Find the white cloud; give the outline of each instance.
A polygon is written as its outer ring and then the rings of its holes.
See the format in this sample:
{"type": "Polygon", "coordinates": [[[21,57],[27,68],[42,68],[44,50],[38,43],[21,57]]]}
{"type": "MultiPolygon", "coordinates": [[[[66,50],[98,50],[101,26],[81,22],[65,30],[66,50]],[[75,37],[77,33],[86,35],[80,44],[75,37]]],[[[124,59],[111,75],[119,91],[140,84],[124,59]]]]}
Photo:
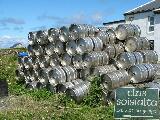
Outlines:
{"type": "Polygon", "coordinates": [[[5,35],[4,36],[0,36],[0,48],[8,48],[12,46],[12,45],[16,43],[20,43],[24,45],[25,47],[28,43],[28,41],[24,38],[19,36],[15,36],[5,35]]]}

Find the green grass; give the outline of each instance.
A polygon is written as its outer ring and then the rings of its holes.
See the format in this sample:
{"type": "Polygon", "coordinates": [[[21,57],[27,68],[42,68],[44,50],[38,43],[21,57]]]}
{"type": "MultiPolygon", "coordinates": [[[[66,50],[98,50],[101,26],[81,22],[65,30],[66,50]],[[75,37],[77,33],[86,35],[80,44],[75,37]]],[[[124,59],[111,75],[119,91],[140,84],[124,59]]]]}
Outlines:
{"type": "MultiPolygon", "coordinates": [[[[98,79],[92,82],[92,85],[91,90],[88,97],[86,97],[83,103],[78,105],[75,102],[68,98],[63,94],[53,94],[46,90],[47,89],[35,90],[31,90],[33,91],[26,90],[24,86],[16,83],[15,75],[15,71],[17,67],[17,56],[15,55],[6,55],[4,56],[0,55],[0,77],[1,79],[5,79],[8,81],[9,87],[9,97],[2,99],[3,103],[7,107],[1,108],[0,106],[0,119],[4,119],[11,120],[13,119],[28,120],[32,119],[37,120],[48,120],[52,119],[61,120],[99,120],[97,119],[106,120],[112,120],[113,118],[113,106],[108,107],[106,106],[102,106],[101,102],[101,98],[100,89],[97,85],[99,85],[98,79]]],[[[18,49],[19,52],[22,49],[18,49]]]]}

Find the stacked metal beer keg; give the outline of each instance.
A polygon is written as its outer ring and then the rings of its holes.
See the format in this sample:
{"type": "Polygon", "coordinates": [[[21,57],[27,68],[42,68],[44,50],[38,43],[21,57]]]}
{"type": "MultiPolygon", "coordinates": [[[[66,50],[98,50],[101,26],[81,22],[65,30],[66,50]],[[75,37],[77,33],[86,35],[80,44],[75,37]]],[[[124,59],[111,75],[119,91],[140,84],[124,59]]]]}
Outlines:
{"type": "Polygon", "coordinates": [[[139,27],[137,25],[127,24],[120,24],[117,28],[97,27],[91,25],[83,24],[71,24],[69,27],[65,26],[58,28],[51,28],[47,30],[42,30],[34,32],[29,32],[28,37],[29,44],[28,49],[29,56],[22,58],[18,58],[18,68],[16,72],[18,79],[25,81],[27,87],[31,89],[38,88],[47,87],[53,92],[64,92],[76,101],[81,102],[84,96],[86,96],[89,90],[90,83],[89,76],[97,76],[101,77],[102,82],[101,86],[106,96],[110,95],[111,91],[115,91],[118,87],[122,87],[129,84],[133,84],[145,82],[151,82],[158,73],[159,65],[157,65],[158,57],[156,52],[150,49],[150,45],[148,40],[144,37],[140,37],[141,32],[139,27]]]}

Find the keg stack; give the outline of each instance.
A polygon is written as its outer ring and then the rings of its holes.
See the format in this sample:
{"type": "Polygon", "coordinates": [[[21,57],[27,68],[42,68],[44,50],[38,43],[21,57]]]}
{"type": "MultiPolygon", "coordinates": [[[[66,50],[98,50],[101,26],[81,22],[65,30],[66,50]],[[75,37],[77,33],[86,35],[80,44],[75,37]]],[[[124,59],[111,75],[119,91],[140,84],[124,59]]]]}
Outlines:
{"type": "MultiPolygon", "coordinates": [[[[24,81],[27,88],[31,89],[38,88],[46,88],[53,92],[64,92],[77,102],[81,102],[83,99],[83,97],[87,95],[91,83],[90,76],[94,77],[96,76],[100,77],[102,82],[101,85],[105,98],[107,97],[109,101],[110,94],[118,88],[132,84],[139,84],[152,82],[156,77],[156,86],[158,83],[159,73],[160,65],[157,64],[158,58],[157,53],[150,49],[150,45],[148,40],[144,37],[140,37],[141,32],[139,27],[137,25],[127,24],[120,24],[117,28],[97,27],[91,25],[85,24],[72,24],[69,26],[63,26],[59,28],[51,28],[47,30],[42,30],[33,32],[29,32],[28,37],[28,52],[29,56],[26,56],[18,59],[18,69],[16,70],[16,74],[19,81],[24,81]]],[[[149,88],[154,85],[148,84],[149,88]]]]}

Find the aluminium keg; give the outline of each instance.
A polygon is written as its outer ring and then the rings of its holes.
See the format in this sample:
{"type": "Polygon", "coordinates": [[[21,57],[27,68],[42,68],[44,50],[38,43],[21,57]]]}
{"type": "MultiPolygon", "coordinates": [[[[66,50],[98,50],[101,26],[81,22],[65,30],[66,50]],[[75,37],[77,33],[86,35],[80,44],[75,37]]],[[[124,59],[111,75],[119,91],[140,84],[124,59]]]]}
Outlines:
{"type": "Polygon", "coordinates": [[[64,53],[65,48],[65,44],[59,40],[58,39],[55,43],[54,52],[58,54],[60,54],[64,53]]]}
{"type": "Polygon", "coordinates": [[[53,68],[48,67],[50,68],[46,68],[39,70],[38,74],[39,72],[38,78],[40,83],[44,86],[46,86],[49,82],[49,71],[53,68]]]}
{"type": "Polygon", "coordinates": [[[88,36],[91,37],[95,37],[99,31],[99,29],[91,25],[86,25],[88,30],[88,36]]]}
{"type": "Polygon", "coordinates": [[[91,52],[84,55],[84,57],[83,61],[84,67],[88,68],[89,67],[93,67],[103,65],[105,65],[109,63],[109,58],[108,54],[104,51],[99,51],[97,52],[91,52]]]}
{"type": "Polygon", "coordinates": [[[38,79],[37,71],[32,69],[33,70],[28,71],[30,72],[30,80],[33,81],[37,81],[38,79]]]}
{"type": "Polygon", "coordinates": [[[77,55],[73,56],[72,60],[73,66],[77,69],[82,69],[84,67],[83,64],[83,59],[82,55],[77,55]]]}
{"type": "Polygon", "coordinates": [[[131,77],[131,82],[134,83],[139,83],[150,80],[154,77],[156,71],[156,67],[155,69],[154,65],[150,64],[137,64],[139,65],[135,65],[129,68],[128,72],[131,77]]]}
{"type": "Polygon", "coordinates": [[[69,88],[66,90],[66,94],[69,96],[78,103],[82,102],[83,98],[88,94],[89,90],[90,82],[86,81],[82,83],[74,86],[73,88],[69,88]]]}
{"type": "Polygon", "coordinates": [[[63,66],[68,66],[72,64],[72,55],[71,57],[68,53],[64,53],[61,57],[60,59],[62,67],[63,66]]]}
{"type": "Polygon", "coordinates": [[[37,37],[37,41],[39,45],[43,45],[48,43],[49,42],[48,39],[48,31],[46,30],[42,30],[44,31],[41,30],[39,31],[38,31],[36,35],[37,37]]]}
{"type": "Polygon", "coordinates": [[[120,87],[124,86],[128,84],[129,84],[130,80],[130,78],[127,71],[123,70],[119,70],[111,72],[110,72],[101,76],[102,80],[102,86],[105,88],[103,89],[110,90],[120,87]]]}
{"type": "MultiPolygon", "coordinates": [[[[148,83],[146,83],[145,86],[146,87],[157,89],[159,90],[157,91],[160,91],[160,83],[150,82],[148,83]]],[[[160,93],[159,93],[159,94],[160,94],[160,93]]]]}
{"type": "Polygon", "coordinates": [[[48,64],[52,67],[61,65],[60,64],[60,61],[58,55],[56,54],[52,54],[54,55],[50,56],[50,63],[48,64]]]}
{"type": "Polygon", "coordinates": [[[99,40],[99,37],[89,37],[92,39],[94,46],[93,51],[102,51],[103,47],[103,42],[100,38],[99,40]]]}
{"type": "Polygon", "coordinates": [[[41,68],[45,68],[49,67],[50,63],[50,57],[47,55],[43,55],[45,56],[39,56],[38,59],[40,61],[38,61],[40,65],[41,68]]]}
{"type": "Polygon", "coordinates": [[[35,56],[35,54],[33,50],[33,46],[32,45],[28,45],[27,48],[29,56],[35,56]]]}
{"type": "Polygon", "coordinates": [[[29,83],[26,85],[27,90],[28,89],[31,90],[35,89],[39,89],[42,88],[42,84],[38,81],[33,81],[29,83]]]}
{"type": "Polygon", "coordinates": [[[60,28],[59,38],[61,42],[65,42],[69,41],[69,36],[70,32],[69,34],[69,28],[65,26],[64,26],[60,28]]]}
{"type": "Polygon", "coordinates": [[[155,79],[160,79],[160,69],[156,70],[156,72],[154,78],[155,79]]]}
{"type": "Polygon", "coordinates": [[[128,24],[119,24],[121,25],[117,25],[119,26],[117,27],[115,32],[116,36],[119,40],[126,40],[128,37],[135,36],[135,27],[132,26],[134,25],[128,24]]]}
{"type": "Polygon", "coordinates": [[[68,82],[77,78],[77,71],[74,67],[70,66],[65,66],[61,68],[64,70],[64,71],[66,75],[66,81],[68,82]]]}
{"type": "Polygon", "coordinates": [[[48,38],[49,42],[50,42],[54,43],[57,39],[59,35],[59,29],[57,28],[50,28],[48,31],[48,38]]]}
{"type": "Polygon", "coordinates": [[[150,46],[149,41],[148,42],[147,38],[143,37],[129,37],[126,42],[125,46],[125,50],[131,52],[137,51],[140,50],[148,50],[150,46]]]}
{"type": "Polygon", "coordinates": [[[149,63],[156,64],[158,60],[158,55],[156,51],[150,50],[144,50],[139,52],[143,53],[142,54],[144,59],[144,63],[149,63]]]}
{"type": "Polygon", "coordinates": [[[70,41],[67,43],[66,44],[66,52],[70,55],[75,55],[76,53],[77,46],[76,41],[72,41],[74,40],[70,41]]]}
{"type": "Polygon", "coordinates": [[[37,32],[29,32],[28,37],[28,41],[29,45],[35,45],[37,43],[36,38],[37,40],[36,36],[37,32]]]}
{"type": "Polygon", "coordinates": [[[139,64],[143,63],[143,57],[141,53],[137,52],[125,52],[123,53],[122,53],[118,56],[117,57],[116,66],[121,69],[128,68],[136,64],[139,64]]]}
{"type": "Polygon", "coordinates": [[[29,69],[33,67],[32,63],[32,59],[29,57],[23,57],[23,61],[25,69],[29,69]]]}
{"type": "Polygon", "coordinates": [[[93,69],[93,73],[91,73],[95,76],[102,76],[104,74],[108,74],[106,73],[112,72],[117,70],[115,66],[113,65],[106,65],[104,66],[98,66],[94,68],[93,69]]]}
{"type": "Polygon", "coordinates": [[[50,70],[48,74],[49,76],[49,80],[50,84],[55,86],[56,85],[59,83],[67,82],[66,81],[67,79],[65,71],[61,68],[63,67],[57,66],[54,67],[50,70]]]}
{"type": "Polygon", "coordinates": [[[97,37],[99,37],[102,41],[104,45],[110,44],[109,43],[109,39],[110,41],[109,34],[105,31],[99,31],[97,35],[97,37]]]}
{"type": "Polygon", "coordinates": [[[114,44],[116,41],[116,36],[114,28],[110,28],[106,31],[109,37],[109,42],[110,44],[114,44]]]}
{"type": "Polygon", "coordinates": [[[75,40],[81,38],[87,37],[88,35],[88,31],[86,25],[82,24],[71,24],[69,28],[70,32],[71,32],[71,36],[72,38],[70,39],[75,40]]]}
{"type": "Polygon", "coordinates": [[[43,47],[39,45],[35,45],[34,47],[33,45],[33,52],[34,52],[36,56],[44,55],[45,53],[44,47],[43,47]]]}
{"type": "Polygon", "coordinates": [[[116,50],[115,45],[111,44],[107,44],[105,47],[104,51],[108,54],[110,59],[115,58],[116,54],[116,50]]]}
{"type": "Polygon", "coordinates": [[[77,85],[84,82],[82,79],[78,79],[68,82],[59,84],[56,86],[57,92],[64,92],[62,93],[66,92],[67,89],[72,88],[76,85],[77,85]]]}
{"type": "Polygon", "coordinates": [[[91,75],[91,69],[90,68],[87,68],[83,69],[79,69],[78,72],[78,78],[85,80],[91,75]]]}
{"type": "Polygon", "coordinates": [[[47,55],[52,56],[50,55],[54,54],[54,49],[55,45],[52,43],[50,43],[45,46],[45,51],[47,55]]]}
{"type": "Polygon", "coordinates": [[[92,39],[90,37],[86,37],[84,38],[80,38],[77,42],[77,50],[76,50],[78,54],[81,54],[93,51],[94,45],[92,39]]]}

